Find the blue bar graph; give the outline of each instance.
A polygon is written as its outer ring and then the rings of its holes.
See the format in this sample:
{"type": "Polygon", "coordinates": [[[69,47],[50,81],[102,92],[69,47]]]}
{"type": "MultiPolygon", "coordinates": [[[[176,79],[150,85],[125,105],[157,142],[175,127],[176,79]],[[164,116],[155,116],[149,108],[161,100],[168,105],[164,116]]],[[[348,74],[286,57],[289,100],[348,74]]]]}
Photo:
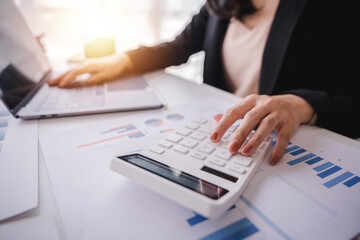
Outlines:
{"type": "Polygon", "coordinates": [[[319,176],[320,178],[324,178],[342,169],[342,168],[338,166],[336,166],[329,168],[329,169],[322,172],[316,175],[319,176]]]}
{"type": "Polygon", "coordinates": [[[323,184],[325,186],[328,188],[330,188],[340,183],[354,175],[350,172],[346,172],[333,179],[323,184]]]}
{"type": "Polygon", "coordinates": [[[360,177],[356,176],[351,179],[345,182],[344,185],[348,187],[351,187],[359,182],[360,182],[360,177]]]}
{"type": "Polygon", "coordinates": [[[311,165],[316,163],[324,159],[318,156],[314,158],[305,162],[306,164],[311,165]]]}
{"type": "Polygon", "coordinates": [[[193,226],[197,224],[207,220],[209,218],[203,217],[203,216],[196,213],[195,212],[195,216],[191,218],[187,219],[187,223],[188,222],[190,226],[193,226]]]}
{"type": "Polygon", "coordinates": [[[293,151],[300,148],[299,146],[295,145],[294,146],[288,147],[285,152],[286,153],[293,151]]]}
{"type": "Polygon", "coordinates": [[[318,172],[320,172],[334,165],[334,164],[330,162],[327,162],[314,168],[313,169],[318,172]]]}
{"type": "MultiPolygon", "coordinates": [[[[317,172],[317,176],[321,178],[325,178],[343,169],[343,168],[328,161],[322,162],[325,159],[312,153],[307,154],[303,155],[287,162],[288,165],[293,166],[302,162],[304,162],[308,165],[313,165],[320,162],[320,165],[312,168],[317,172]]],[[[345,172],[330,180],[326,180],[328,181],[322,184],[329,189],[336,185],[340,183],[350,188],[360,182],[360,176],[354,176],[354,174],[344,168],[345,172]]],[[[286,149],[285,154],[288,153],[289,155],[296,156],[303,153],[307,151],[299,146],[294,144],[293,144],[286,149]]],[[[273,142],[274,145],[277,142],[273,142]]]]}
{"type": "Polygon", "coordinates": [[[145,136],[142,132],[138,132],[128,135],[129,138],[139,138],[145,136]]]}
{"type": "Polygon", "coordinates": [[[0,117],[7,116],[11,115],[10,114],[8,110],[4,109],[0,109],[0,117]]]}
{"type": "Polygon", "coordinates": [[[9,119],[7,118],[5,119],[1,119],[0,122],[0,128],[5,127],[7,127],[9,119]]]}
{"type": "Polygon", "coordinates": [[[294,156],[298,155],[302,153],[306,152],[306,150],[301,148],[300,149],[292,152],[290,154],[294,156]]]}
{"type": "MultiPolygon", "coordinates": [[[[191,226],[193,226],[197,224],[205,221],[209,219],[205,217],[204,217],[201,215],[195,212],[193,213],[196,214],[192,217],[188,219],[187,220],[188,224],[191,226]]],[[[234,205],[227,210],[228,211],[229,211],[235,208],[235,205],[234,205]]]]}
{"type": "Polygon", "coordinates": [[[4,141],[6,131],[5,130],[7,129],[0,129],[0,141],[4,141]]]}
{"type": "Polygon", "coordinates": [[[316,156],[315,154],[311,153],[308,154],[303,156],[299,158],[292,160],[286,163],[289,164],[291,166],[292,166],[299,163],[307,160],[316,156]]]}
{"type": "Polygon", "coordinates": [[[243,239],[248,237],[260,231],[259,230],[248,218],[244,218],[242,219],[237,221],[232,224],[217,231],[209,235],[202,238],[203,240],[222,239],[243,239]]]}

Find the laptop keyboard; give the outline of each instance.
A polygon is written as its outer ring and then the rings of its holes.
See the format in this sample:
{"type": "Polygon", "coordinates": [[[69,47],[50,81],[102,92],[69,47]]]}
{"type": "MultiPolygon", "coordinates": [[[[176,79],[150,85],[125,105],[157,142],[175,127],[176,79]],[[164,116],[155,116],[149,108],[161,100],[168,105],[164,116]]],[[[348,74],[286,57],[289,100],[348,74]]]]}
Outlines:
{"type": "Polygon", "coordinates": [[[66,89],[66,90],[53,87],[47,88],[43,98],[42,97],[40,102],[36,105],[35,110],[36,112],[43,111],[51,110],[72,109],[92,107],[97,107],[104,106],[105,102],[105,85],[95,86],[87,87],[66,89]]]}

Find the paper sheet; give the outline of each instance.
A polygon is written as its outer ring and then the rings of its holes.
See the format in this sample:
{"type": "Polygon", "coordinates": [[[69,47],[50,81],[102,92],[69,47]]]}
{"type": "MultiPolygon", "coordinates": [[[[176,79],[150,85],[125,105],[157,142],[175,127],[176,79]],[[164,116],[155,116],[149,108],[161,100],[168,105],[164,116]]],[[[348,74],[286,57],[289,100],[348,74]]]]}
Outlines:
{"type": "Polygon", "coordinates": [[[40,239],[49,240],[61,240],[57,227],[56,223],[54,219],[49,217],[42,217],[40,218],[34,218],[23,220],[13,222],[5,224],[0,226],[0,239],[13,240],[42,240],[40,239]]]}
{"type": "Polygon", "coordinates": [[[155,113],[139,114],[98,123],[48,136],[41,137],[40,141],[50,179],[67,235],[69,239],[138,239],[150,237],[154,239],[197,239],[212,234],[228,234],[224,228],[232,228],[233,234],[240,236],[261,236],[259,229],[237,209],[233,209],[221,219],[215,221],[204,219],[193,212],[161,196],[110,170],[110,160],[112,156],[140,150],[156,139],[162,137],[180,124],[184,123],[190,116],[209,117],[219,113],[223,113],[232,104],[213,99],[194,103],[192,109],[187,106],[165,110],[159,110],[155,113]]]}
{"type": "MultiPolygon", "coordinates": [[[[144,114],[111,120],[43,137],[40,140],[51,182],[68,239],[139,239],[143,238],[164,239],[223,239],[228,237],[258,239],[298,239],[330,237],[329,233],[338,238],[346,238],[357,233],[359,218],[359,184],[355,184],[351,187],[337,185],[330,188],[323,186],[327,179],[320,179],[309,165],[303,162],[291,166],[287,162],[298,158],[288,153],[279,165],[275,167],[271,166],[265,161],[256,174],[254,180],[237,204],[237,208],[232,208],[222,218],[215,220],[208,220],[181,206],[125,178],[109,169],[111,156],[139,150],[158,138],[162,137],[191,116],[211,117],[215,114],[223,112],[233,104],[215,99],[207,99],[186,106],[144,114]]],[[[344,147],[338,143],[316,138],[312,135],[308,136],[305,128],[304,136],[301,130],[293,137],[292,144],[297,144],[308,151],[298,155],[299,157],[312,151],[325,159],[340,151],[345,154],[339,162],[337,157],[330,159],[345,169],[352,170],[354,176],[359,176],[359,168],[350,157],[359,156],[358,150],[344,147]]]]}
{"type": "Polygon", "coordinates": [[[256,216],[264,221],[265,225],[269,226],[285,239],[349,239],[360,232],[360,150],[314,133],[314,128],[310,126],[302,126],[293,137],[284,157],[275,168],[265,161],[251,183],[241,197],[237,205],[248,217],[256,216]]]}
{"type": "Polygon", "coordinates": [[[0,221],[32,209],[38,206],[38,126],[37,121],[24,121],[13,118],[0,102],[0,132],[0,143],[1,147],[0,154],[0,221]]]}

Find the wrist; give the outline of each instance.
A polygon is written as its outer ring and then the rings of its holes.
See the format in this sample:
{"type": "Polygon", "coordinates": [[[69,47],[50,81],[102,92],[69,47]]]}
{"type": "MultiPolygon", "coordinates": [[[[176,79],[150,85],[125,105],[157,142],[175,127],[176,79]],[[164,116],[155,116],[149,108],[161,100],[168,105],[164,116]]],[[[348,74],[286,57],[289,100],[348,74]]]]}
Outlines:
{"type": "Polygon", "coordinates": [[[129,56],[125,53],[123,53],[118,55],[118,60],[117,62],[118,66],[123,66],[123,71],[126,72],[130,72],[134,70],[134,65],[131,60],[129,56]]]}
{"type": "Polygon", "coordinates": [[[295,109],[297,109],[297,114],[299,122],[303,124],[308,124],[314,118],[315,114],[315,112],[313,108],[306,100],[301,97],[296,95],[290,94],[293,99],[294,99],[295,109]]]}

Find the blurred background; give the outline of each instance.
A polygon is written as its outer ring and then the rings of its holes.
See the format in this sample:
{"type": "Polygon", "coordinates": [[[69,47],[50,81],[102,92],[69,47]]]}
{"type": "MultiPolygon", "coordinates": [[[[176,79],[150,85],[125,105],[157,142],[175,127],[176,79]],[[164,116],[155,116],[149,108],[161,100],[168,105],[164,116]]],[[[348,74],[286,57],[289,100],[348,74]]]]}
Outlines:
{"type": "MultiPolygon", "coordinates": [[[[82,55],[84,50],[84,44],[87,39],[95,37],[110,37],[115,39],[116,52],[120,52],[135,48],[140,45],[145,45],[150,46],[165,41],[172,40],[190,21],[192,16],[199,11],[205,0],[14,0],[24,15],[34,35],[38,36],[43,35],[42,39],[49,58],[55,61],[58,59],[64,60],[76,56],[82,55]]],[[[186,79],[200,83],[202,82],[202,76],[204,53],[199,53],[192,56],[187,63],[177,67],[170,67],[165,70],[168,72],[180,76],[186,79]]]]}

